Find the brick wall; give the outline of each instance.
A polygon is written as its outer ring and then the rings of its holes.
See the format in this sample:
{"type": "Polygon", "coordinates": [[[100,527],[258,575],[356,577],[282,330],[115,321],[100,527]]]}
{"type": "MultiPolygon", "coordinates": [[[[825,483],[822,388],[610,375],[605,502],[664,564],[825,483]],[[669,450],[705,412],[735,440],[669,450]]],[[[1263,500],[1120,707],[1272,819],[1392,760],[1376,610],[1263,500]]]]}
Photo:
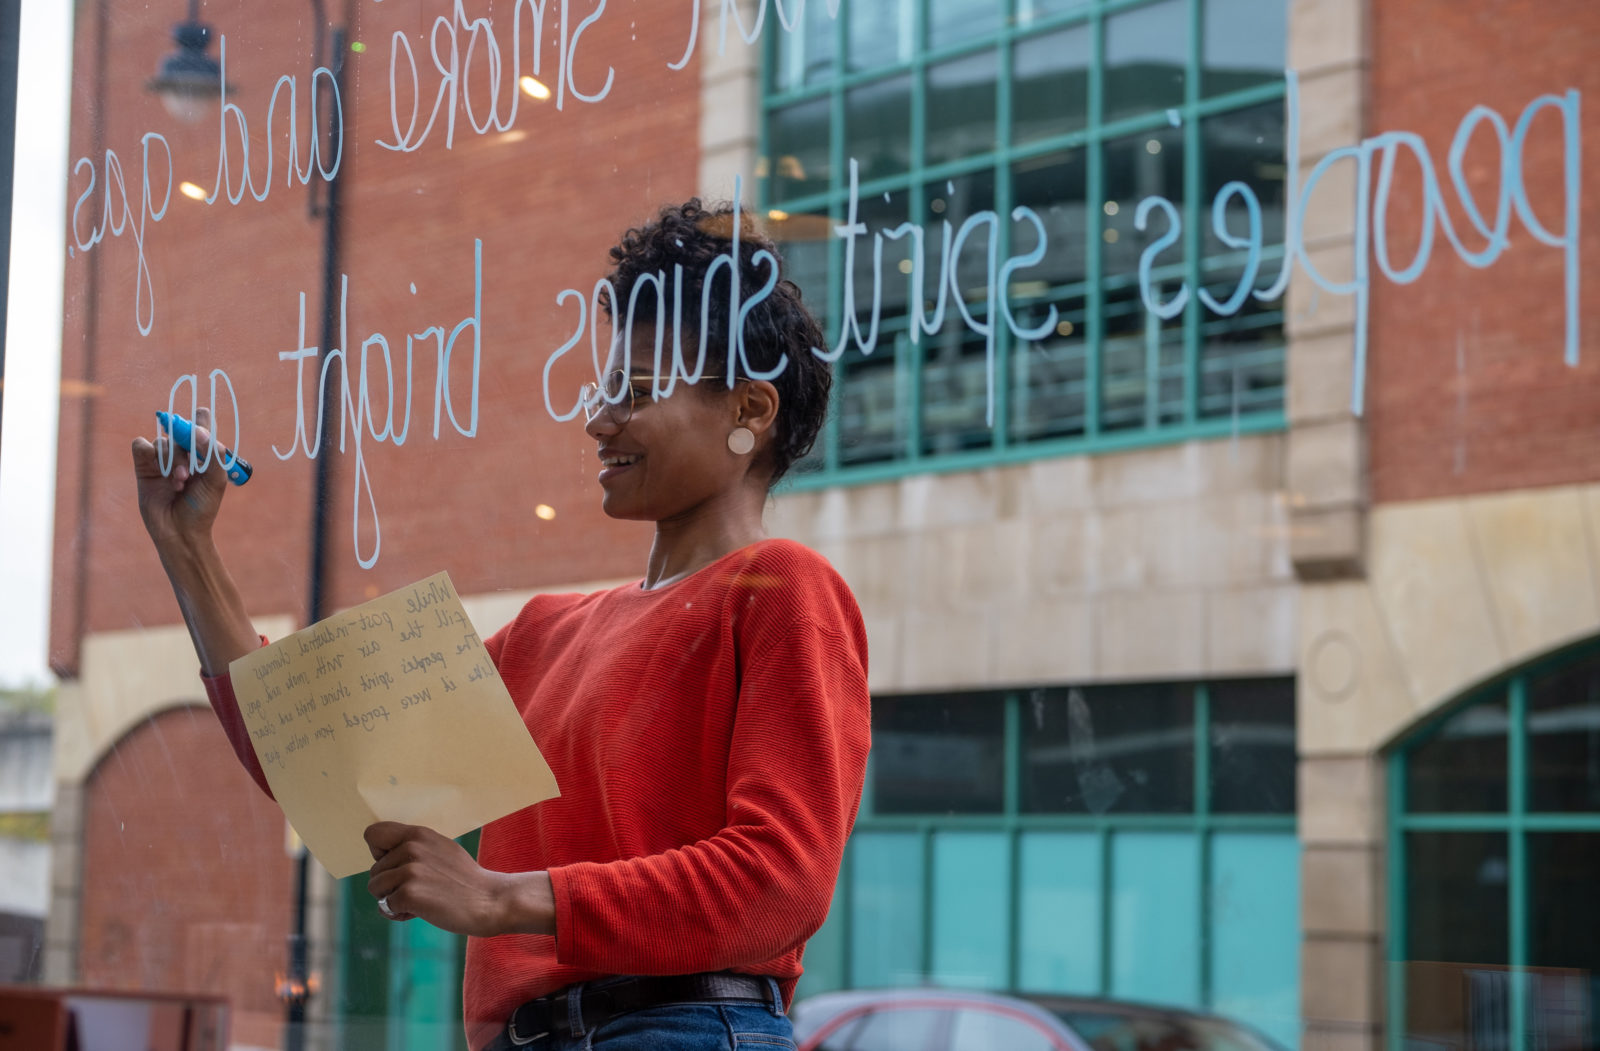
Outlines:
{"type": "MultiPolygon", "coordinates": [[[[1471,250],[1482,249],[1486,240],[1472,230],[1450,181],[1446,160],[1458,123],[1475,104],[1493,107],[1511,124],[1535,97],[1576,89],[1582,93],[1581,306],[1582,359],[1575,369],[1564,364],[1563,250],[1539,243],[1513,218],[1509,248],[1492,267],[1474,271],[1438,236],[1429,267],[1414,285],[1390,285],[1374,269],[1369,397],[1372,494],[1377,501],[1411,500],[1513,488],[1591,481],[1600,477],[1600,207],[1592,172],[1600,171],[1600,68],[1594,61],[1594,41],[1600,38],[1600,8],[1590,0],[1374,0],[1372,28],[1372,130],[1413,130],[1427,141],[1452,219],[1471,250]]],[[[1525,153],[1526,186],[1535,212],[1548,229],[1562,228],[1561,123],[1554,111],[1546,110],[1532,124],[1525,153]]],[[[1414,257],[1422,222],[1420,166],[1402,150],[1388,227],[1395,265],[1404,266],[1414,257]]],[[[1466,175],[1482,211],[1492,219],[1500,161],[1491,128],[1481,125],[1465,157],[1466,175]]]]}
{"type": "MultiPolygon", "coordinates": [[[[606,251],[623,228],[696,189],[699,80],[697,69],[668,70],[684,49],[686,17],[679,6],[613,0],[576,48],[572,76],[578,90],[596,92],[613,66],[616,85],[601,104],[523,101],[512,133],[477,135],[460,108],[451,149],[444,137],[447,106],[421,149],[403,154],[375,145],[390,138],[389,39],[396,29],[409,34],[420,69],[419,133],[439,90],[425,36],[443,3],[337,4],[365,51],[349,54],[343,270],[348,276],[349,348],[380,331],[403,362],[407,335],[437,324],[448,331],[472,312],[473,239],[483,239],[481,402],[477,437],[459,436],[445,417],[434,440],[434,340],[418,340],[409,438],[403,447],[366,440],[363,453],[383,539],[376,567],[360,569],[352,546],[355,447],[333,457],[328,521],[329,603],[351,604],[445,568],[464,594],[623,575],[641,568],[649,527],[606,520],[599,510],[592,447],[577,424],[555,424],[545,413],[541,385],[545,361],[573,330],[576,308],[555,303],[562,288],[588,289],[607,267],[606,251]],[[539,503],[557,509],[552,522],[533,517],[539,503]]],[[[299,292],[307,292],[307,340],[315,346],[320,332],[322,225],[308,216],[308,190],[284,183],[286,132],[280,115],[269,198],[208,205],[174,194],[166,219],[149,225],[145,247],[157,313],[148,337],[134,323],[136,247],[126,234],[69,257],[63,356],[64,398],[58,480],[51,663],[70,674],[83,633],[177,621],[177,611],[139,522],[126,449],[134,434],[149,434],[177,376],[197,372],[205,401],[208,371],[224,367],[237,390],[243,434],[238,451],[257,467],[251,484],[228,495],[220,541],[252,610],[303,615],[306,605],[313,465],[301,454],[280,462],[271,449],[293,446],[296,368],[276,355],[296,348],[299,292]]],[[[211,189],[217,170],[217,114],[191,126],[175,122],[142,86],[171,44],[166,35],[186,5],[156,7],[108,0],[84,5],[78,21],[71,157],[115,149],[137,198],[140,135],[160,130],[171,142],[175,177],[211,189]]],[[[302,142],[309,138],[310,5],[225,1],[203,4],[202,17],[228,39],[228,79],[250,124],[257,175],[265,169],[266,115],[273,84],[285,72],[299,77],[302,142]]],[[[558,409],[571,407],[588,358],[586,347],[567,355],[555,372],[558,409]]],[[[504,95],[510,92],[510,4],[466,3],[468,15],[493,14],[505,41],[504,95]]],[[[541,80],[556,85],[558,5],[547,5],[541,80]]],[[[465,338],[452,372],[459,418],[466,426],[469,346],[465,338]]],[[[482,114],[489,82],[480,41],[469,82],[482,114]]],[[[362,552],[375,543],[363,488],[362,552]]],[[[69,181],[68,211],[88,184],[86,171],[69,181]]],[[[78,220],[85,236],[98,212],[98,191],[78,220]]],[[[397,102],[404,124],[413,94],[402,87],[397,102]]],[[[594,5],[572,4],[574,26],[594,5]]],[[[307,412],[315,408],[308,367],[307,412]]]]}
{"type": "Polygon", "coordinates": [[[279,808],[253,785],[235,760],[209,708],[185,707],[165,711],[126,736],[92,773],[85,792],[79,984],[98,989],[217,993],[231,997],[233,1040],[247,1045],[278,1046],[283,1009],[275,994],[275,978],[286,969],[286,941],[292,906],[292,864],[284,849],[285,825],[279,808]]]}

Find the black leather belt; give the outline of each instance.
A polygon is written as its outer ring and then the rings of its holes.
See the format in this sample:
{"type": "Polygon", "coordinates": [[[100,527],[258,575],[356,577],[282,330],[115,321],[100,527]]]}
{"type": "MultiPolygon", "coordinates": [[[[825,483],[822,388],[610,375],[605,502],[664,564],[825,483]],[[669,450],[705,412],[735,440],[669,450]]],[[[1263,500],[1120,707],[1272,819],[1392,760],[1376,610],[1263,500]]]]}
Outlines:
{"type": "Polygon", "coordinates": [[[578,1001],[581,1018],[576,1026],[570,1014],[572,999],[567,990],[525,1002],[513,1011],[504,1033],[484,1051],[534,1046],[551,1037],[565,1038],[592,1031],[612,1019],[632,1011],[678,1003],[740,1001],[765,1003],[781,1012],[781,1004],[775,1002],[775,985],[769,978],[725,973],[711,973],[681,976],[637,977],[603,985],[585,984],[579,989],[578,1001]]]}

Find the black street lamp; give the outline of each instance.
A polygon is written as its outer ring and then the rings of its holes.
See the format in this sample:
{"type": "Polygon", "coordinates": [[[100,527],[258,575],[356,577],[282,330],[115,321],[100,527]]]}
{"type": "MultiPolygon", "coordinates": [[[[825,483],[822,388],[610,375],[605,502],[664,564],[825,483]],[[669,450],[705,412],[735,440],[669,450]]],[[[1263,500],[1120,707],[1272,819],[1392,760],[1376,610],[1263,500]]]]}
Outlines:
{"type": "Polygon", "coordinates": [[[173,26],[172,37],[178,48],[162,60],[155,76],[147,82],[146,88],[159,96],[170,115],[185,123],[196,123],[206,115],[211,101],[217,97],[221,70],[218,62],[209,55],[207,49],[211,36],[211,27],[201,22],[198,16],[198,0],[190,0],[188,19],[173,26]]]}

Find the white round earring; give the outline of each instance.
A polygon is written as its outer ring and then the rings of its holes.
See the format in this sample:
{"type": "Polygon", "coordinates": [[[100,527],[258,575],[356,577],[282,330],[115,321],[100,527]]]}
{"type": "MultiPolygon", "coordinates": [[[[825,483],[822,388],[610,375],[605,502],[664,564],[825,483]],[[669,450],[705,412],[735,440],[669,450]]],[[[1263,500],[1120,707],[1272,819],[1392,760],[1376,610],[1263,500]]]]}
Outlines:
{"type": "Polygon", "coordinates": [[[730,451],[737,455],[745,455],[751,452],[755,445],[755,434],[746,427],[738,427],[731,432],[727,440],[727,444],[730,451]]]}

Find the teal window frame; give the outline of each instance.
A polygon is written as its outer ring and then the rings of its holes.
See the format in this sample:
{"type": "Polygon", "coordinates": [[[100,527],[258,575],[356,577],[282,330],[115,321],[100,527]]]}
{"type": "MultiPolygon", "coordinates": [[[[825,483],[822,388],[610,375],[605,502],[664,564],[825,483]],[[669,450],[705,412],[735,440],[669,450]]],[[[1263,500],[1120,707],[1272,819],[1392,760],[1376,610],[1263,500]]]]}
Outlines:
{"type": "MultiPolygon", "coordinates": [[[[1529,967],[1529,919],[1531,908],[1527,839],[1529,832],[1600,832],[1600,812],[1534,812],[1529,807],[1530,766],[1529,762],[1528,681],[1600,653],[1600,641],[1592,640],[1470,692],[1458,703],[1450,704],[1410,734],[1390,752],[1387,762],[1388,829],[1387,946],[1387,988],[1388,1020],[1385,1045],[1391,1051],[1403,1051],[1407,1012],[1405,965],[1407,961],[1406,832],[1493,832],[1507,836],[1508,858],[1507,896],[1509,971],[1514,979],[1529,967]],[[1474,813],[1410,813],[1406,790],[1407,760],[1415,750],[1432,739],[1448,720],[1476,704],[1505,700],[1508,712],[1507,755],[1507,806],[1504,812],[1474,813]]],[[[1510,980],[1510,1051],[1536,1051],[1528,1042],[1528,983],[1510,980]]]]}
{"type": "Polygon", "coordinates": [[[1195,757],[1192,812],[1147,814],[1043,814],[1022,812],[1022,780],[1025,772],[1024,725],[1028,691],[1006,691],[997,700],[1004,705],[1003,748],[1005,755],[1002,811],[990,814],[878,814],[873,803],[871,762],[850,848],[846,851],[829,919],[807,949],[808,977],[802,977],[801,994],[835,988],[855,988],[851,950],[855,918],[854,839],[864,833],[910,833],[920,836],[922,910],[919,967],[924,976],[936,973],[934,956],[935,842],[940,833],[963,832],[1003,833],[1009,861],[1007,952],[1005,981],[996,991],[1046,992],[1022,986],[1022,845],[1024,833],[1075,832],[1098,836],[1099,955],[1096,987],[1080,995],[1113,997],[1114,929],[1112,842],[1119,833],[1168,832],[1192,834],[1197,857],[1199,903],[1196,938],[1199,1007],[1208,1008],[1216,1002],[1212,970],[1213,912],[1213,843],[1218,834],[1246,832],[1297,835],[1297,814],[1214,813],[1211,808],[1211,701],[1208,683],[1193,683],[1195,757]],[[809,968],[832,969],[834,981],[819,978],[809,968]]]}
{"type": "MultiPolygon", "coordinates": [[[[911,80],[910,167],[903,173],[861,183],[858,198],[905,192],[910,216],[924,215],[927,183],[988,171],[994,178],[996,215],[1009,216],[1013,206],[1010,173],[1012,163],[1081,147],[1088,153],[1087,203],[1105,198],[1104,144],[1120,137],[1170,127],[1167,110],[1104,123],[1105,22],[1109,17],[1163,0],[1085,0],[1068,11],[1019,23],[1018,10],[1028,0],[1004,0],[1000,30],[956,45],[926,49],[929,0],[914,0],[910,58],[849,72],[847,7],[832,21],[834,73],[818,82],[788,89],[776,83],[779,51],[788,34],[766,34],[759,125],[759,157],[771,159],[771,114],[782,107],[823,98],[829,99],[830,184],[827,191],[775,202],[768,177],[758,178],[760,207],[795,214],[821,212],[837,219],[849,197],[845,111],[848,90],[909,73],[911,80]],[[1087,127],[1015,147],[1011,142],[1013,55],[1018,43],[1056,30],[1088,24],[1091,46],[1087,127]],[[925,72],[930,65],[997,50],[997,149],[941,164],[924,165],[927,130],[925,72]]],[[[1183,420],[1167,426],[1148,410],[1144,427],[1110,431],[1101,428],[1100,411],[1107,292],[1136,283],[1138,275],[1105,275],[1101,209],[1086,208],[1086,280],[1051,290],[1053,294],[1085,296],[1087,330],[1084,434],[1017,442],[1010,435],[1013,337],[1007,326],[997,324],[992,444],[984,449],[931,453],[923,451],[923,384],[911,382],[900,458],[853,465],[840,462],[846,370],[837,368],[829,416],[815,452],[784,481],[794,491],[887,481],[915,474],[966,471],[1056,456],[1094,453],[1285,430],[1287,382],[1275,407],[1208,419],[1200,418],[1201,353],[1206,333],[1233,320],[1242,329],[1259,323],[1248,318],[1211,318],[1195,293],[1209,273],[1239,265],[1245,253],[1204,255],[1211,203],[1203,200],[1203,119],[1287,98],[1283,80],[1207,97],[1203,95],[1204,0],[1185,0],[1188,22],[1184,100],[1173,108],[1183,128],[1182,264],[1155,268],[1154,280],[1183,278],[1191,291],[1183,315],[1183,420]]],[[[842,309],[844,245],[834,236],[828,243],[827,313],[836,323],[842,309]]],[[[884,318],[879,344],[892,344],[910,329],[904,315],[884,318]]],[[[1284,258],[1282,245],[1264,245],[1261,255],[1262,273],[1271,274],[1284,258]]],[[[905,342],[910,375],[922,376],[922,345],[905,342]]],[[[1011,257],[1012,222],[999,225],[999,258],[1011,257]]],[[[1262,353],[1286,356],[1287,332],[1281,345],[1262,353]]],[[[1149,401],[1156,401],[1157,378],[1151,376],[1149,401]]]]}

